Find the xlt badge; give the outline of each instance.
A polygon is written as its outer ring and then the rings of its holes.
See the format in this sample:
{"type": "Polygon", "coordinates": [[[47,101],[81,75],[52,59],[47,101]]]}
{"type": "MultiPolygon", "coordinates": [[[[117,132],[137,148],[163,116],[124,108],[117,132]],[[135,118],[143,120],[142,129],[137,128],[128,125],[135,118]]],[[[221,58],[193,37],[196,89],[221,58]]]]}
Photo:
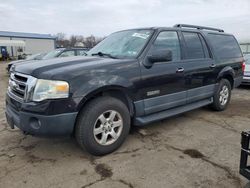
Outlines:
{"type": "Polygon", "coordinates": [[[157,95],[160,94],[160,90],[153,90],[155,91],[151,91],[147,92],[147,96],[157,95]]]}

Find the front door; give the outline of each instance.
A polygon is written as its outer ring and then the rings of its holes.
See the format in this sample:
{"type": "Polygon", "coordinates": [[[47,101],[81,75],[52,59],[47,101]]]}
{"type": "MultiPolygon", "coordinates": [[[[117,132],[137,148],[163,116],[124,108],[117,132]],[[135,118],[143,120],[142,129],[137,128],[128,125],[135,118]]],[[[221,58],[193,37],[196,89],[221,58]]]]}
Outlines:
{"type": "MultiPolygon", "coordinates": [[[[185,86],[184,73],[182,67],[184,66],[184,62],[181,59],[181,49],[178,34],[176,31],[161,31],[158,35],[154,42],[149,50],[148,55],[154,50],[159,49],[166,49],[172,51],[172,61],[163,62],[155,63],[149,68],[141,65],[141,71],[143,86],[142,91],[144,107],[144,115],[149,114],[161,111],[183,105],[186,103],[186,90],[185,86]]],[[[147,57],[144,61],[148,61],[147,57]]]]}

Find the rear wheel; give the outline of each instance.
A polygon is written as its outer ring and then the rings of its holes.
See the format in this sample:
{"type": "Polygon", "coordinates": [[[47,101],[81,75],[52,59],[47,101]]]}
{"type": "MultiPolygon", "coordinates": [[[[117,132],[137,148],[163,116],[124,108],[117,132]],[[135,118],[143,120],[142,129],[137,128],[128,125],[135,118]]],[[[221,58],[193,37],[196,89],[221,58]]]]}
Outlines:
{"type": "Polygon", "coordinates": [[[219,85],[217,90],[213,98],[213,102],[212,106],[214,110],[218,111],[222,111],[226,109],[230,101],[231,97],[231,86],[230,82],[226,79],[221,79],[219,83],[219,85]]]}
{"type": "Polygon", "coordinates": [[[124,103],[117,99],[112,97],[99,97],[89,102],[85,108],[80,112],[76,126],[75,136],[80,146],[84,148],[89,152],[94,155],[104,155],[112,152],[118,148],[124,141],[129,132],[130,126],[130,115],[127,107],[124,103]]]}

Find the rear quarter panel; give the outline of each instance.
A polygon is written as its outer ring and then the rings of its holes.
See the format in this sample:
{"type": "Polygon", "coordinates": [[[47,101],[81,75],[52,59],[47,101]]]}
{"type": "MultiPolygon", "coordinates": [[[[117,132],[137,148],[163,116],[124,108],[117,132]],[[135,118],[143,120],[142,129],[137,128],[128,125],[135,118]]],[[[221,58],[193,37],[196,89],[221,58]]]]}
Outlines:
{"type": "MultiPolygon", "coordinates": [[[[244,60],[240,47],[237,41],[233,35],[224,33],[215,33],[205,32],[204,36],[205,36],[207,42],[210,49],[211,55],[213,59],[214,59],[216,63],[216,67],[214,72],[214,76],[216,76],[218,81],[221,77],[222,77],[226,75],[230,75],[234,78],[241,77],[243,76],[242,63],[244,60]],[[219,55],[220,54],[216,55],[216,51],[217,49],[213,46],[212,42],[209,38],[208,36],[209,34],[213,34],[225,36],[233,37],[235,41],[234,45],[236,46],[234,47],[239,49],[238,57],[234,57],[224,58],[219,56],[219,55]]],[[[225,49],[229,48],[231,47],[227,45],[222,43],[219,45],[225,45],[225,49]]],[[[226,49],[225,52],[227,52],[226,49]]]]}

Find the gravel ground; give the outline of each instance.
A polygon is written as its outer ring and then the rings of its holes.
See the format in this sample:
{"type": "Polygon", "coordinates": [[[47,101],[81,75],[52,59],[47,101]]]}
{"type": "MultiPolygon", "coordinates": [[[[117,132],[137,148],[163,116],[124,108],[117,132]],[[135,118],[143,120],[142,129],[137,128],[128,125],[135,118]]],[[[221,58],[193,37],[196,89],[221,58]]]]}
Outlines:
{"type": "Polygon", "coordinates": [[[56,138],[50,139],[33,137],[23,135],[20,130],[16,129],[12,130],[7,126],[4,113],[4,101],[8,77],[5,70],[6,64],[0,62],[0,164],[0,187],[7,188],[23,187],[27,188],[32,187],[76,187],[80,188],[91,187],[128,188],[160,187],[189,188],[194,187],[233,188],[243,187],[248,181],[239,175],[240,141],[240,134],[242,130],[250,130],[250,87],[242,87],[233,91],[232,100],[228,109],[223,112],[214,112],[207,108],[203,108],[155,123],[140,129],[134,127],[126,141],[120,149],[109,155],[102,157],[94,157],[79,148],[73,139],[69,138],[56,138]]]}

